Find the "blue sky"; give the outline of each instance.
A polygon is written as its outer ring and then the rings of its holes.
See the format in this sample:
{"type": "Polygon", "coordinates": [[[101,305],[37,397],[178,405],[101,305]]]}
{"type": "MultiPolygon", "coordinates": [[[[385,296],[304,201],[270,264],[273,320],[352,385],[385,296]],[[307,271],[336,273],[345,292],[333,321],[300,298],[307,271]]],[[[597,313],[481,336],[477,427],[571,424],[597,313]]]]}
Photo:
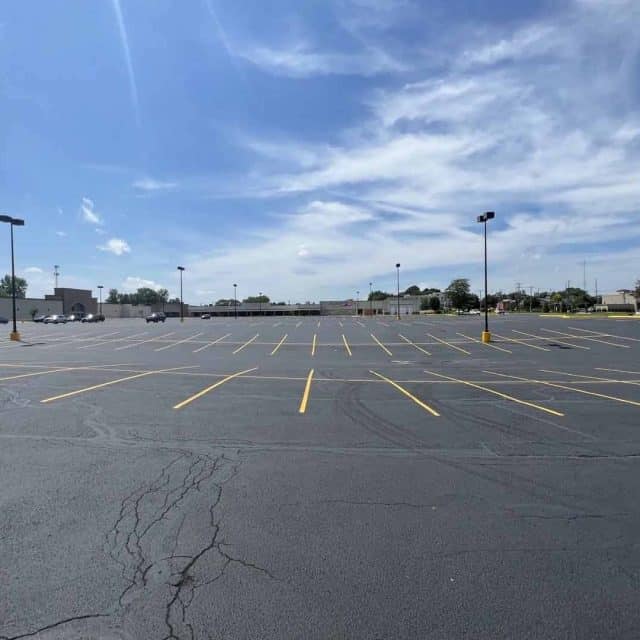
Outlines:
{"type": "MultiPolygon", "coordinates": [[[[395,262],[402,263],[402,285],[446,286],[453,277],[470,277],[474,291],[481,288],[482,247],[475,215],[491,208],[498,216],[490,231],[490,289],[513,289],[516,282],[542,289],[563,287],[568,279],[581,286],[585,259],[589,290],[598,277],[600,291],[632,286],[640,274],[640,39],[640,4],[634,0],[513,1],[413,0],[56,0],[21,0],[0,6],[0,178],[2,211],[27,220],[16,233],[18,271],[30,281],[30,296],[51,290],[53,264],[61,265],[62,285],[133,290],[139,286],[162,286],[177,292],[177,264],[185,265],[185,298],[194,304],[232,295],[234,281],[241,297],[262,291],[279,300],[314,300],[355,296],[355,290],[393,289],[395,262]]],[[[0,270],[9,270],[8,252],[1,251],[0,270]]]]}

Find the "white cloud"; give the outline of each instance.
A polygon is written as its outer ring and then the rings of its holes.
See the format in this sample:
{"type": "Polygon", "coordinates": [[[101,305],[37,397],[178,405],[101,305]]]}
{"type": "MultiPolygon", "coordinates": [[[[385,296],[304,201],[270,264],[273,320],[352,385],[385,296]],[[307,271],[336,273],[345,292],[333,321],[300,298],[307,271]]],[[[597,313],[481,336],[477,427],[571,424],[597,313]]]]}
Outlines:
{"type": "Polygon", "coordinates": [[[93,201],[87,197],[83,197],[82,202],[80,208],[81,215],[83,220],[91,224],[98,225],[103,225],[103,220],[100,214],[95,210],[95,206],[93,201]]]}
{"type": "Polygon", "coordinates": [[[96,246],[99,250],[109,252],[115,255],[120,256],[131,251],[129,244],[125,240],[117,238],[111,238],[103,245],[96,246]]]}
{"type": "Polygon", "coordinates": [[[177,183],[168,181],[161,181],[148,177],[147,177],[134,181],[132,185],[137,190],[148,192],[172,190],[177,187],[177,183]]]}
{"type": "Polygon", "coordinates": [[[66,232],[62,231],[55,231],[56,235],[60,237],[67,237],[68,234],[66,232]]]}
{"type": "Polygon", "coordinates": [[[40,274],[44,272],[41,268],[37,267],[33,266],[35,267],[28,267],[24,269],[24,272],[30,274],[40,274]]]}
{"type": "Polygon", "coordinates": [[[162,288],[162,285],[152,280],[146,279],[136,276],[127,276],[121,285],[122,292],[134,292],[140,288],[150,288],[156,290],[162,288]]]}

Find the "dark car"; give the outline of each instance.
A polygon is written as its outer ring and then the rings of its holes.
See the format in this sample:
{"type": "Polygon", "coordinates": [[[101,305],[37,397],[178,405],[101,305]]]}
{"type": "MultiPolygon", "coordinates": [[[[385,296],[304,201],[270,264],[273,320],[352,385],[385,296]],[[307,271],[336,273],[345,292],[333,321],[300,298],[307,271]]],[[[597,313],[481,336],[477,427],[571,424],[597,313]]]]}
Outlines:
{"type": "Polygon", "coordinates": [[[156,322],[161,322],[165,323],[166,317],[164,313],[158,312],[160,313],[152,313],[148,316],[146,317],[146,321],[147,323],[151,322],[158,323],[156,322]]]}
{"type": "Polygon", "coordinates": [[[8,324],[8,319],[6,317],[0,316],[0,324],[8,324]]]}
{"type": "Polygon", "coordinates": [[[102,322],[105,320],[105,316],[101,314],[89,314],[85,316],[80,320],[84,323],[93,323],[102,322]]]}
{"type": "Polygon", "coordinates": [[[75,313],[68,316],[68,321],[73,322],[78,322],[82,321],[86,314],[82,313],[75,313]]]}

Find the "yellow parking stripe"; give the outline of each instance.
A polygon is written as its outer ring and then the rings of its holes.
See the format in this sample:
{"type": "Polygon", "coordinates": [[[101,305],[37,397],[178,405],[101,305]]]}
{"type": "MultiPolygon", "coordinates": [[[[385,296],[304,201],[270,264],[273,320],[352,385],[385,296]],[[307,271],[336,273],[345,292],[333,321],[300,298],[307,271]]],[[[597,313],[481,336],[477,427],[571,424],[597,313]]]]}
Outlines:
{"type": "Polygon", "coordinates": [[[344,345],[347,351],[349,356],[352,356],[352,353],[346,338],[344,334],[342,334],[342,338],[344,343],[344,345]]]}
{"type": "Polygon", "coordinates": [[[527,342],[514,338],[502,336],[493,332],[493,335],[501,339],[528,347],[534,349],[548,352],[551,351],[550,349],[536,345],[530,344],[527,342]]]}
{"type": "Polygon", "coordinates": [[[370,335],[373,339],[389,356],[390,356],[394,355],[392,353],[387,347],[383,345],[373,333],[370,333],[370,335]]]}
{"type": "Polygon", "coordinates": [[[220,342],[231,335],[229,332],[221,337],[213,341],[206,344],[205,345],[194,350],[193,353],[197,353],[202,351],[207,348],[212,346],[220,342]]]}
{"type": "Polygon", "coordinates": [[[197,366],[181,366],[183,367],[178,367],[149,371],[99,384],[51,397],[41,400],[40,403],[47,403],[77,395],[83,393],[95,390],[123,382],[156,374],[190,368],[197,368],[197,366]]]}
{"type": "Polygon", "coordinates": [[[270,355],[272,355],[273,356],[278,350],[280,348],[287,338],[288,334],[285,334],[277,345],[273,350],[270,355]]]}
{"type": "Polygon", "coordinates": [[[49,370],[28,373],[15,375],[13,376],[1,377],[0,381],[5,381],[36,376],[44,375],[54,373],[81,369],[84,367],[64,367],[66,368],[47,369],[49,370]]]}
{"type": "Polygon", "coordinates": [[[434,416],[438,417],[441,415],[428,405],[419,399],[397,383],[381,374],[374,371],[370,369],[370,373],[371,373],[391,385],[418,405],[425,410],[434,416]]]}
{"type": "Polygon", "coordinates": [[[611,346],[619,348],[630,348],[630,345],[623,345],[607,341],[589,336],[578,336],[564,333],[552,330],[542,328],[541,331],[543,331],[559,335],[562,337],[577,338],[577,339],[588,340],[597,342],[611,346]]]}
{"type": "Polygon", "coordinates": [[[307,406],[310,393],[312,380],[314,372],[312,368],[308,375],[306,382],[305,387],[299,408],[299,413],[303,415],[306,411],[307,406]]]}
{"type": "Polygon", "coordinates": [[[418,350],[426,354],[427,355],[431,356],[432,354],[418,345],[413,342],[401,334],[398,334],[400,338],[418,350]]]}
{"type": "Polygon", "coordinates": [[[545,341],[552,340],[557,343],[565,345],[574,348],[586,350],[590,350],[590,348],[583,345],[579,345],[571,343],[565,342],[556,338],[536,335],[524,332],[517,330],[511,330],[514,332],[531,338],[543,340],[545,341]]]}
{"type": "Polygon", "coordinates": [[[484,386],[468,381],[426,370],[425,371],[426,373],[465,385],[488,392],[510,401],[536,409],[559,417],[564,417],[565,414],[534,403],[519,399],[484,386]]]}
{"type": "Polygon", "coordinates": [[[180,409],[213,390],[218,387],[233,379],[241,376],[247,373],[257,370],[257,367],[238,372],[227,376],[214,384],[209,386],[197,393],[174,406],[173,409],[176,410],[180,409]]]}
{"type": "Polygon", "coordinates": [[[175,334],[175,332],[169,332],[169,333],[158,336],[126,345],[117,348],[113,351],[118,351],[127,349],[131,348],[150,342],[157,341],[175,334]]]}
{"type": "Polygon", "coordinates": [[[491,343],[484,343],[480,340],[462,333],[457,332],[457,335],[459,335],[474,342],[476,342],[485,346],[490,347],[503,352],[511,354],[513,353],[512,351],[496,345],[491,343]]]}
{"type": "Polygon", "coordinates": [[[315,354],[317,342],[317,334],[314,334],[312,344],[311,352],[311,356],[314,356],[315,354]]]}
{"type": "Polygon", "coordinates": [[[182,344],[189,342],[194,338],[201,336],[205,332],[199,332],[185,339],[173,342],[169,344],[154,350],[157,352],[162,351],[176,346],[182,344]]]}
{"type": "Polygon", "coordinates": [[[535,384],[539,384],[587,395],[611,400],[640,407],[640,402],[638,402],[617,397],[567,386],[546,381],[529,379],[518,376],[509,375],[501,373],[489,371],[483,371],[492,375],[493,375],[529,382],[535,384]]]}
{"type": "Polygon", "coordinates": [[[611,337],[622,340],[634,341],[635,342],[640,342],[640,339],[635,338],[626,336],[621,336],[616,334],[612,334],[588,330],[581,328],[568,326],[569,329],[577,330],[583,332],[587,332],[595,337],[611,337]]]}
{"type": "Polygon", "coordinates": [[[468,355],[472,354],[468,351],[464,349],[437,337],[431,334],[426,334],[430,337],[438,342],[445,344],[445,345],[457,350],[468,355]]]}
{"type": "Polygon", "coordinates": [[[619,380],[615,379],[592,376],[552,370],[541,369],[540,372],[545,372],[580,378],[590,380],[600,381],[602,382],[616,384],[625,384],[629,385],[640,386],[640,382],[634,381],[619,380]]]}
{"type": "Polygon", "coordinates": [[[238,353],[250,344],[256,340],[259,336],[259,334],[256,334],[256,335],[238,348],[231,353],[234,355],[238,353]]]}

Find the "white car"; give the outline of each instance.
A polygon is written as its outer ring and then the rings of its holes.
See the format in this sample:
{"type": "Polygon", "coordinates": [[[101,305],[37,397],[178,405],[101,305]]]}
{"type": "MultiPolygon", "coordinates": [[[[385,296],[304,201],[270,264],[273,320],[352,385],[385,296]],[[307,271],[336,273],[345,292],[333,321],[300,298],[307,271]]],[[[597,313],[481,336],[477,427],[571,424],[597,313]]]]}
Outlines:
{"type": "Polygon", "coordinates": [[[60,324],[58,323],[66,324],[68,320],[64,314],[56,314],[48,316],[44,319],[44,323],[47,324],[53,323],[54,324],[60,324]]]}
{"type": "Polygon", "coordinates": [[[470,316],[471,315],[480,315],[481,313],[482,312],[478,309],[472,309],[468,312],[470,316]]]}

